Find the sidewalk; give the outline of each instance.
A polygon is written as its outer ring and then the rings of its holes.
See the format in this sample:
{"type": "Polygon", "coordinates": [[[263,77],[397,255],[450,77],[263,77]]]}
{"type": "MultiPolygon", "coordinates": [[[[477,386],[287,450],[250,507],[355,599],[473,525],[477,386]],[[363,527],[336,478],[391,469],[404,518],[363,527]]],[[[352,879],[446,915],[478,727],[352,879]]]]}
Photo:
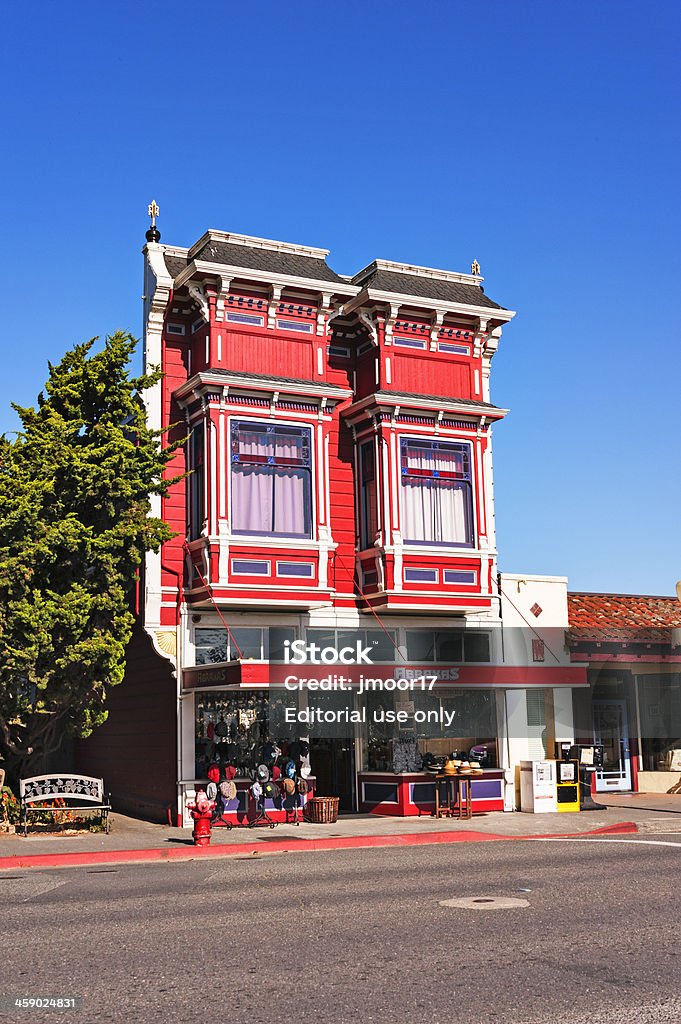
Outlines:
{"type": "Polygon", "coordinates": [[[360,847],[472,841],[500,841],[548,835],[579,835],[604,830],[615,832],[681,832],[681,796],[656,795],[608,795],[603,799],[608,805],[608,810],[562,814],[489,813],[470,820],[421,818],[391,818],[368,814],[341,816],[336,824],[322,825],[303,823],[299,826],[279,824],[276,828],[214,828],[210,848],[198,849],[192,845],[191,830],[152,824],[116,814],[111,815],[111,834],[84,834],[76,836],[0,836],[0,870],[35,867],[51,867],[127,861],[178,860],[199,856],[221,856],[360,847]]]}

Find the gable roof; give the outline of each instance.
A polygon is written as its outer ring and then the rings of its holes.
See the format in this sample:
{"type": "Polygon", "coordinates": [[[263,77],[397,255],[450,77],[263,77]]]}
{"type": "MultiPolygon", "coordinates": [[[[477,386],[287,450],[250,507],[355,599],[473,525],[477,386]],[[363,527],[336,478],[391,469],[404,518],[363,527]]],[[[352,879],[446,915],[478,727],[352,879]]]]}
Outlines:
{"type": "Polygon", "coordinates": [[[568,593],[569,635],[575,639],[607,641],[671,642],[671,628],[681,628],[681,603],[674,597],[597,593],[583,593],[568,593]]]}

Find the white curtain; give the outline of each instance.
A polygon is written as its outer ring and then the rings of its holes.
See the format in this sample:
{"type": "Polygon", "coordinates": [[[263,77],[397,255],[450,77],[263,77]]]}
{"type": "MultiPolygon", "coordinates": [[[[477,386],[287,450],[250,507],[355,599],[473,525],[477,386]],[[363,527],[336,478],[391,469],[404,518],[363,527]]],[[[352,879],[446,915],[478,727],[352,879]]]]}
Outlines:
{"type": "Polygon", "coordinates": [[[260,461],[267,458],[301,460],[302,439],[298,437],[263,433],[241,429],[239,433],[239,454],[246,464],[233,463],[231,476],[232,490],[232,528],[238,532],[307,536],[309,531],[306,519],[306,494],[309,471],[292,466],[272,465],[249,465],[247,459],[256,455],[260,461]]]}
{"type": "MultiPolygon", "coordinates": [[[[467,526],[467,484],[447,478],[429,476],[403,475],[401,479],[402,485],[402,533],[405,540],[435,543],[468,543],[470,539],[467,526]]],[[[446,450],[414,446],[408,449],[408,470],[418,470],[461,473],[462,469],[462,456],[458,453],[446,450]]]]}

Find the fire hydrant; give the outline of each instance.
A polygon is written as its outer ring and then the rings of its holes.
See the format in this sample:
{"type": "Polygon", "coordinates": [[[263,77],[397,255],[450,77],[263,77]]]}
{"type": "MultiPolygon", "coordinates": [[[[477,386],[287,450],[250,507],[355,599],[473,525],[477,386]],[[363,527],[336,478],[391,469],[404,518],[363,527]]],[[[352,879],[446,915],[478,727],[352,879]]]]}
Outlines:
{"type": "Polygon", "coordinates": [[[201,846],[209,846],[211,839],[211,824],[212,812],[215,806],[215,801],[209,799],[204,790],[198,790],[194,801],[187,801],[187,807],[194,821],[194,828],[192,834],[194,845],[201,846]]]}

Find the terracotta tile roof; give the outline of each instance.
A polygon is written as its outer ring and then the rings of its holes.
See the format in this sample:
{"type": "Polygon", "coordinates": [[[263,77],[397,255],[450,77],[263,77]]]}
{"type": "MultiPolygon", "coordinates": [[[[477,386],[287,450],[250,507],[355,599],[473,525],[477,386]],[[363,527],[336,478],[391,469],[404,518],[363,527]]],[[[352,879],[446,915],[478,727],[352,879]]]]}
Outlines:
{"type": "Polygon", "coordinates": [[[671,643],[671,628],[681,628],[681,603],[674,597],[616,594],[584,593],[568,593],[569,636],[574,639],[592,639],[602,641],[621,641],[671,643]]]}

